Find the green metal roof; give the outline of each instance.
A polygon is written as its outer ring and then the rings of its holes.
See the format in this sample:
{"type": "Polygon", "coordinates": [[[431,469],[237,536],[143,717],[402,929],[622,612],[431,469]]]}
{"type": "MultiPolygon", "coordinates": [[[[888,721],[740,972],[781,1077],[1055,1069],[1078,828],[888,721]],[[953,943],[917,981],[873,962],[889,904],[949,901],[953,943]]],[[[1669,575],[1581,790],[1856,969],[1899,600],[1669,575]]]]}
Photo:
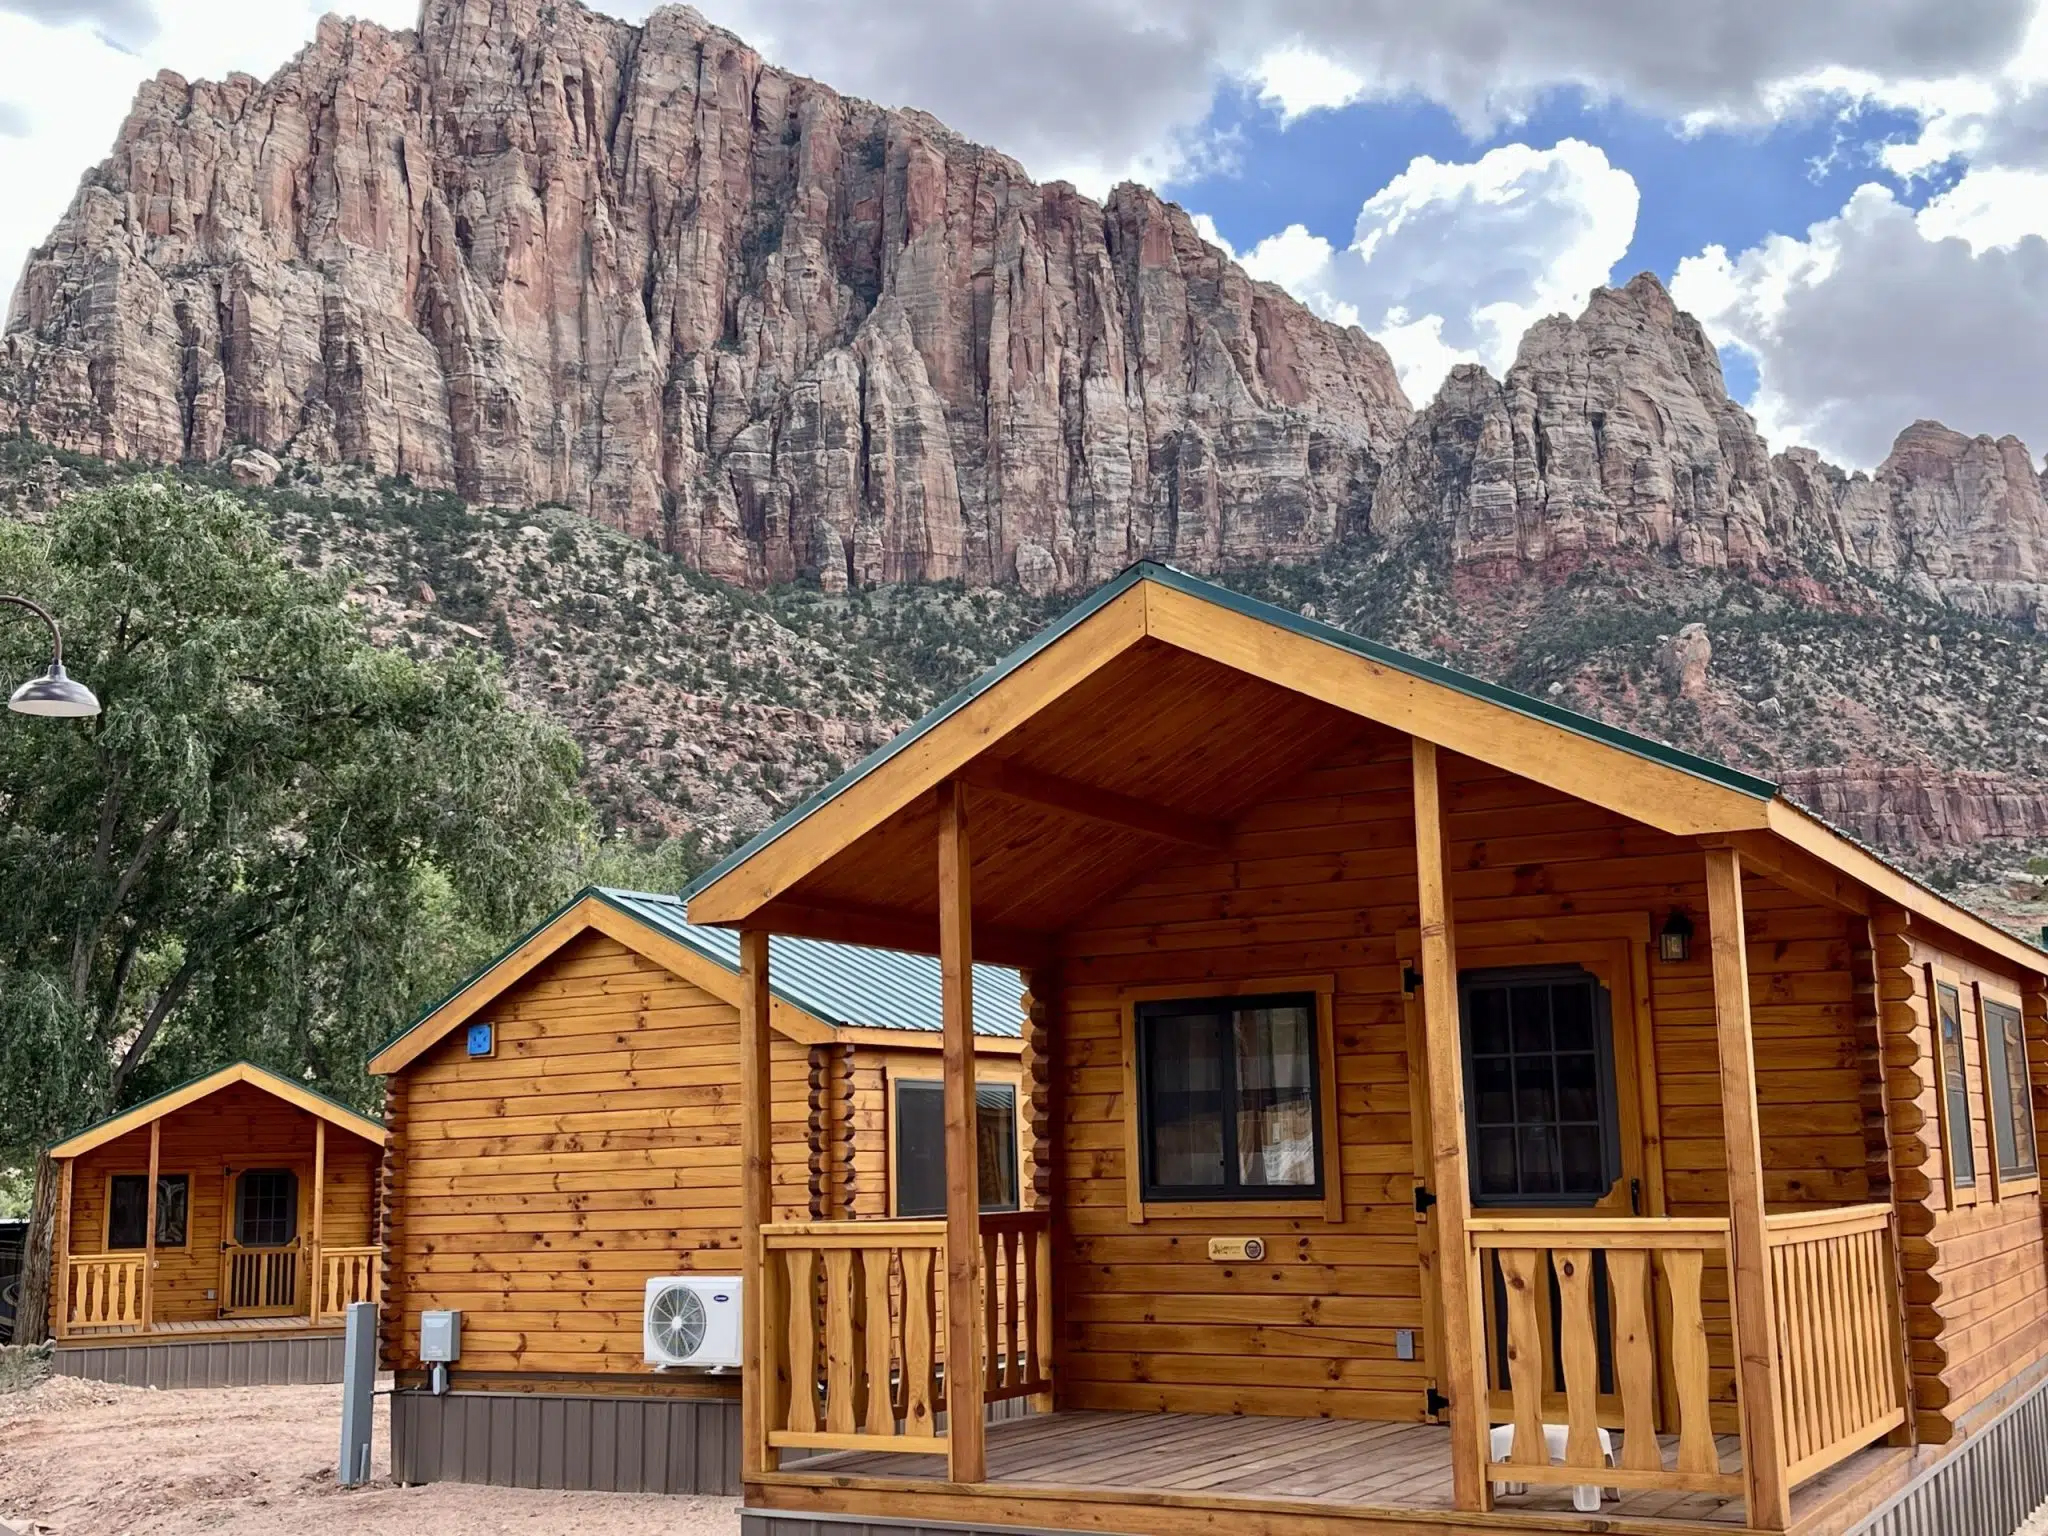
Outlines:
{"type": "Polygon", "coordinates": [[[1133,564],[911,726],[698,877],[682,892],[685,899],[720,879],[1008,676],[1107,604],[1141,582],[1150,581],[1496,705],[1764,801],[1778,793],[1775,783],[1543,700],[1484,680],[1200,579],[1158,562],[1143,561],[1133,564]]]}
{"type": "MultiPolygon", "coordinates": [[[[936,1033],[943,1029],[939,962],[935,957],[776,934],[770,940],[769,977],[773,993],[826,1023],[936,1033]]],[[[738,930],[689,925],[681,896],[594,888],[589,893],[737,974],[740,967],[738,930]]],[[[978,962],[972,970],[973,1026],[978,1035],[1017,1038],[1021,1033],[1023,985],[1019,971],[978,962]]]]}
{"type": "Polygon", "coordinates": [[[233,1067],[240,1066],[272,1079],[283,1085],[317,1098],[363,1123],[381,1136],[385,1128],[381,1121],[300,1082],[296,1082],[271,1069],[243,1058],[239,1058],[164,1089],[132,1106],[116,1111],[58,1137],[51,1145],[56,1146],[89,1134],[115,1121],[132,1115],[163,1099],[179,1093],[233,1067]]]}
{"type": "MultiPolygon", "coordinates": [[[[936,1032],[942,1031],[938,961],[924,956],[779,935],[771,937],[770,981],[773,994],[828,1024],[936,1032]]],[[[371,1053],[373,1057],[390,1049],[581,901],[591,897],[679,942],[735,974],[739,971],[738,931],[689,925],[681,896],[592,886],[582,889],[425,1008],[410,1023],[371,1053]]],[[[1019,971],[978,963],[973,972],[973,1026],[978,1035],[1013,1038],[1021,1036],[1023,982],[1019,971]]]]}

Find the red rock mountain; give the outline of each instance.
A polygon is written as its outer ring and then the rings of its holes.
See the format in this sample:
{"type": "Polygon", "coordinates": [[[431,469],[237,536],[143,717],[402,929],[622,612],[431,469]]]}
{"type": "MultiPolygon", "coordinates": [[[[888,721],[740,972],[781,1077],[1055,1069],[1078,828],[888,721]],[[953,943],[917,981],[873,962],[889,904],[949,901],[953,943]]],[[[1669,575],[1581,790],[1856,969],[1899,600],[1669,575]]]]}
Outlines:
{"type": "Polygon", "coordinates": [[[1793,576],[1846,571],[1898,582],[1962,607],[2031,623],[2048,585],[2048,495],[2026,447],[1915,423],[1875,475],[1847,475],[1798,448],[1773,457],[1725,386],[1706,336],[1647,275],[1532,329],[1504,382],[1461,368],[1417,415],[1377,343],[1252,280],[1199,238],[1183,211],[1127,184],[1100,205],[910,111],[885,110],[781,71],[686,8],[662,9],[637,28],[560,0],[426,0],[415,32],[331,19],[274,79],[192,83],[167,73],[144,85],[113,149],[21,277],[0,355],[0,426],[105,457],[214,460],[245,444],[316,461],[356,461],[485,503],[566,503],[735,581],[1015,580],[1032,591],[1093,583],[1141,554],[1193,567],[1310,557],[1350,532],[1442,525],[1461,563],[1524,566],[1611,548],[1793,576]]]}

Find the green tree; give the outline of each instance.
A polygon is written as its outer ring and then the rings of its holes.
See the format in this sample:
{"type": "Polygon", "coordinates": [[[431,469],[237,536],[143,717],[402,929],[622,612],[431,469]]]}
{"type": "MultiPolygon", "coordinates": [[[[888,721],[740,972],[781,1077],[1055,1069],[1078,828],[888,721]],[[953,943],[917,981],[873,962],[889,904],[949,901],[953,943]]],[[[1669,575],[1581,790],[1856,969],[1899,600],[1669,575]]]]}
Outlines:
{"type": "MultiPolygon", "coordinates": [[[[0,1154],[26,1148],[223,1060],[246,1055],[368,1107],[374,1094],[361,1066],[369,1050],[473,962],[547,906],[564,860],[587,836],[574,743],[557,727],[512,706],[494,660],[461,652],[428,663],[377,646],[342,582],[293,567],[255,513],[235,498],[152,477],[89,493],[61,505],[45,527],[0,527],[0,589],[36,593],[62,616],[70,668],[101,696],[103,714],[77,722],[0,717],[0,1154]]],[[[23,624],[0,627],[0,676],[23,676],[43,663],[45,637],[23,624]]]]}

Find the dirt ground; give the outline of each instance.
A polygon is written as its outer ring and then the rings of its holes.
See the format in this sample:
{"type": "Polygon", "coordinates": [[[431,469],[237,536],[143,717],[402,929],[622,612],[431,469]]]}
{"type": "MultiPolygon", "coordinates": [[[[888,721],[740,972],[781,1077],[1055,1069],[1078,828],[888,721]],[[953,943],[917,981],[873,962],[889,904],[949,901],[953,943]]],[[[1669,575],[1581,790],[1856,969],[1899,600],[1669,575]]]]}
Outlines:
{"type": "Polygon", "coordinates": [[[397,1536],[429,1531],[441,1536],[527,1531],[542,1536],[601,1533],[605,1536],[737,1536],[738,1504],[732,1499],[535,1491],[449,1484],[400,1489],[389,1481],[388,1399],[378,1399],[373,1482],[360,1489],[340,1489],[334,1479],[339,1427],[338,1386],[154,1391],[51,1377],[26,1390],[0,1394],[0,1524],[17,1532],[71,1536],[252,1536],[294,1531],[330,1536],[397,1536]]]}

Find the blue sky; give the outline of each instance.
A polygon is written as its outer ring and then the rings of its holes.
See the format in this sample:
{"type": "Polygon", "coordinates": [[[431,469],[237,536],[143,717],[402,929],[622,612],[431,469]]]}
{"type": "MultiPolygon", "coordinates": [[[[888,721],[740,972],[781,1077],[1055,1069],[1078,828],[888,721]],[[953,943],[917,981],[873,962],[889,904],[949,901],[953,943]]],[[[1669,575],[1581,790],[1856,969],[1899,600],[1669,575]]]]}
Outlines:
{"type": "MultiPolygon", "coordinates": [[[[1066,178],[1097,197],[1124,177],[1152,183],[1198,216],[1247,268],[1333,320],[1360,325],[1384,344],[1418,406],[1461,361],[1504,373],[1527,326],[1645,268],[1658,275],[1719,347],[1728,381],[1775,447],[1806,443],[1847,467],[1876,466],[1898,430],[1920,416],[2048,446],[2048,0],[1439,0],[698,0],[701,10],[781,64],[856,96],[929,111],[967,136],[1009,152],[1039,179],[1066,178]]],[[[264,78],[306,43],[330,7],[398,28],[414,24],[420,0],[0,0],[0,266],[14,274],[112,143],[137,84],[162,68],[204,80],[238,69],[264,78]]],[[[604,0],[597,8],[639,21],[654,0],[604,0]]]]}

